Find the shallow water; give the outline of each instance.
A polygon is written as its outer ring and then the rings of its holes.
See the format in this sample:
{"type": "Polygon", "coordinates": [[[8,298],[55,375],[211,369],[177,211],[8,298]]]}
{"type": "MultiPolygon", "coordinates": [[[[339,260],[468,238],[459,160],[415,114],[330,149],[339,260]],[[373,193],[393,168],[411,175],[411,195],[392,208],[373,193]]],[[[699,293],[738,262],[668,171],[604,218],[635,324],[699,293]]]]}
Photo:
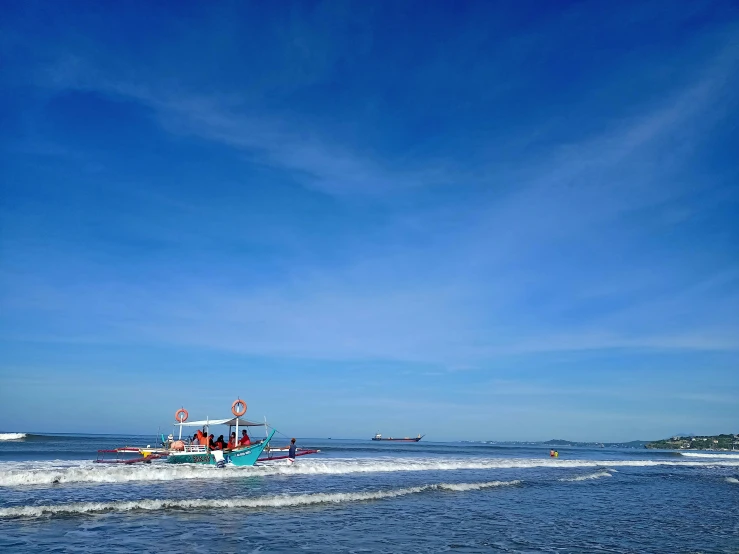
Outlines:
{"type": "Polygon", "coordinates": [[[93,465],[96,450],[129,444],[154,444],[154,437],[86,436],[32,436],[0,441],[0,552],[147,552],[151,551],[286,552],[418,552],[441,551],[490,552],[739,553],[739,456],[618,449],[561,448],[559,459],[550,459],[546,447],[452,443],[380,444],[369,441],[299,439],[300,446],[321,448],[321,454],[302,458],[292,467],[282,460],[250,468],[223,468],[155,463],[133,466],[93,465]]]}

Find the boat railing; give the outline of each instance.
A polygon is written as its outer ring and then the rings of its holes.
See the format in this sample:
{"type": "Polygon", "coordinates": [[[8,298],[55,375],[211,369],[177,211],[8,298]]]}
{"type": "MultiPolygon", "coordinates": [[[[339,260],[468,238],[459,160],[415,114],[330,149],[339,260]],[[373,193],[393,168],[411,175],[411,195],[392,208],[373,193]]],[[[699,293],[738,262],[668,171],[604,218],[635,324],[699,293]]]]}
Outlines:
{"type": "Polygon", "coordinates": [[[261,445],[264,441],[264,439],[253,442],[248,443],[250,444],[244,445],[238,445],[233,449],[231,450],[239,450],[257,447],[257,446],[261,445]]]}

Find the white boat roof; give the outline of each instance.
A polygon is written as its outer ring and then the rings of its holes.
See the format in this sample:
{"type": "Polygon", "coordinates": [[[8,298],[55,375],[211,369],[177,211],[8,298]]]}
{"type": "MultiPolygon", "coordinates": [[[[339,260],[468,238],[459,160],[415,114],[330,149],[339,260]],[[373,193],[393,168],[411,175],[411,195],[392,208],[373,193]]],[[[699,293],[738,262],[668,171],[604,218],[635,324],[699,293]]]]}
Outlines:
{"type": "Polygon", "coordinates": [[[254,422],[239,418],[234,417],[229,419],[213,419],[194,421],[187,421],[182,423],[178,422],[175,423],[176,426],[193,427],[199,427],[217,425],[236,425],[238,420],[239,427],[265,426],[267,422],[254,422]]]}

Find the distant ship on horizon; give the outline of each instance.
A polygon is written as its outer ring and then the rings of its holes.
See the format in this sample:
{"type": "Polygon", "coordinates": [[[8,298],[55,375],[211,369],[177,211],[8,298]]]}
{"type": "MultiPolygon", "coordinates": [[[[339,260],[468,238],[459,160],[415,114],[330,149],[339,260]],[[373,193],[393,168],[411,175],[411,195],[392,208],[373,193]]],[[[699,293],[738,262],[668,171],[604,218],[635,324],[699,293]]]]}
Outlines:
{"type": "Polygon", "coordinates": [[[395,438],[391,437],[383,438],[381,434],[377,433],[371,440],[376,441],[386,441],[409,442],[419,442],[425,435],[418,434],[418,436],[414,438],[407,437],[403,438],[395,438]]]}

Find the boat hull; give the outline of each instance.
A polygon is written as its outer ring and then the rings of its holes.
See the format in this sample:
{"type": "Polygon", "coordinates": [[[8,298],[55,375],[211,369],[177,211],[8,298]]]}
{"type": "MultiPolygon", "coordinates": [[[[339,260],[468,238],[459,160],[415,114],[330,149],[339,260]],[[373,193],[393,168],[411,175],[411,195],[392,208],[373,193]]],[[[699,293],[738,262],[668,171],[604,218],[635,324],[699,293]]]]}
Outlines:
{"type": "MultiPolygon", "coordinates": [[[[257,462],[259,457],[273,436],[275,432],[274,429],[264,442],[251,446],[247,446],[233,451],[226,451],[222,453],[224,464],[239,467],[253,466],[257,462]]],[[[217,465],[218,461],[214,452],[197,453],[179,452],[177,453],[170,453],[167,459],[167,463],[180,464],[186,463],[195,464],[217,465]]]]}
{"type": "Polygon", "coordinates": [[[370,440],[377,441],[381,441],[404,442],[418,442],[420,441],[422,437],[410,438],[376,438],[374,437],[370,440]]]}
{"type": "Polygon", "coordinates": [[[207,452],[205,453],[171,453],[167,458],[167,463],[178,464],[211,464],[215,465],[215,458],[212,453],[207,452]]]}

